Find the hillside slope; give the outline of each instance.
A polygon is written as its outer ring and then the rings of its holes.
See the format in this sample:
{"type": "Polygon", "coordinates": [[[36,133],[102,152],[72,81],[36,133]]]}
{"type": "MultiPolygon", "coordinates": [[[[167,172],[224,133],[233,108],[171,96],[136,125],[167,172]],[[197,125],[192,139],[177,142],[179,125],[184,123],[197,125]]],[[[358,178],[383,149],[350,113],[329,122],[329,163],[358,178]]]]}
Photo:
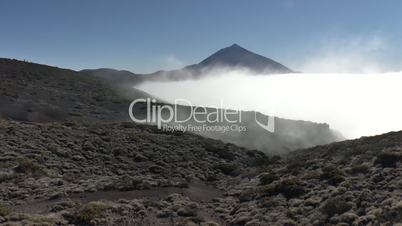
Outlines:
{"type": "MultiPolygon", "coordinates": [[[[0,113],[0,117],[13,120],[35,122],[75,121],[80,122],[118,122],[131,121],[128,112],[130,103],[137,98],[153,97],[152,96],[132,87],[126,83],[116,83],[86,74],[60,68],[8,59],[0,59],[0,113]]],[[[248,127],[245,133],[231,132],[224,133],[218,132],[204,132],[198,133],[204,136],[229,142],[251,149],[258,149],[270,154],[282,154],[292,150],[330,143],[342,139],[325,124],[281,119],[277,118],[276,129],[277,133],[273,134],[259,127],[255,121],[254,112],[242,112],[243,124],[248,127]]],[[[146,103],[136,105],[133,112],[138,118],[143,118],[147,112],[146,103]]],[[[181,114],[188,115],[191,109],[185,106],[179,106],[181,114]]],[[[191,121],[187,124],[196,124],[191,121]]]]}
{"type": "Polygon", "coordinates": [[[84,121],[95,121],[100,122],[128,120],[127,108],[131,98],[137,98],[150,96],[145,93],[136,89],[124,90],[124,94],[130,96],[130,100],[126,98],[111,85],[96,78],[70,70],[60,68],[8,59],[0,59],[0,116],[14,120],[40,122],[73,120],[84,121]]]}
{"type": "Polygon", "coordinates": [[[189,134],[177,133],[164,133],[151,126],[142,126],[131,123],[106,124],[54,123],[37,124],[0,121],[0,222],[9,224],[16,223],[51,225],[199,225],[206,226],[229,225],[395,225],[402,222],[401,182],[402,174],[402,132],[337,143],[294,152],[287,158],[267,157],[260,152],[246,150],[235,146],[189,134]]]}
{"type": "Polygon", "coordinates": [[[393,132],[387,134],[315,147],[310,149],[294,151],[285,159],[272,162],[265,167],[260,174],[234,185],[226,186],[230,195],[220,200],[220,207],[231,221],[241,225],[356,225],[399,225],[402,221],[402,132],[393,132]]]}
{"type": "Polygon", "coordinates": [[[137,125],[133,123],[108,124],[46,123],[40,124],[0,121],[0,223],[26,222],[55,225],[66,225],[70,223],[78,225],[172,225],[171,222],[201,219],[217,222],[223,221],[207,206],[215,198],[222,197],[222,192],[216,186],[222,182],[240,174],[246,169],[251,170],[267,162],[268,158],[262,152],[250,151],[217,141],[189,134],[177,133],[164,134],[154,127],[137,125]]]}

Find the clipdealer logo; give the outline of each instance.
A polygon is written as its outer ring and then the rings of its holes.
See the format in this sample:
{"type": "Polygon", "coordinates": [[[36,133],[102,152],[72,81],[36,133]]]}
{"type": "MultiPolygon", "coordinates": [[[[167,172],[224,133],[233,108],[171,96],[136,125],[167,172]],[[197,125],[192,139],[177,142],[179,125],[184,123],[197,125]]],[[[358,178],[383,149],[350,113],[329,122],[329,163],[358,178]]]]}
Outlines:
{"type": "MultiPolygon", "coordinates": [[[[154,98],[140,98],[131,102],[128,113],[132,121],[138,123],[143,123],[156,124],[158,128],[165,131],[214,132],[243,132],[247,131],[246,126],[242,124],[242,112],[238,110],[227,109],[223,107],[222,101],[220,107],[213,107],[193,106],[189,100],[181,99],[176,99],[174,104],[168,104],[158,103],[154,98]],[[145,104],[145,115],[137,112],[138,116],[134,114],[137,104],[139,108],[143,109],[145,104]]],[[[268,118],[266,124],[260,121],[257,117],[257,113],[255,111],[255,121],[258,126],[272,133],[275,131],[275,118],[271,116],[263,116],[268,118]]]]}

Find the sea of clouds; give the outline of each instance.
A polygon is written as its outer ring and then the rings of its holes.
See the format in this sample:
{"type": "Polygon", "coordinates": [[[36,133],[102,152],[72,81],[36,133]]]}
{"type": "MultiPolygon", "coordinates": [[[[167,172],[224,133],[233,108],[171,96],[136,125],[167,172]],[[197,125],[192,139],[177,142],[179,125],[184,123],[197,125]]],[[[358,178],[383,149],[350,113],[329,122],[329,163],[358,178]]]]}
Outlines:
{"type": "Polygon", "coordinates": [[[213,70],[201,80],[174,81],[170,82],[148,82],[140,84],[138,88],[172,103],[177,99],[185,99],[190,101],[192,105],[215,106],[243,110],[254,110],[284,118],[329,123],[332,129],[338,130],[347,138],[354,138],[402,130],[402,106],[401,102],[402,92],[401,86],[402,82],[402,72],[386,73],[303,73],[268,75],[259,75],[243,70],[213,70]]]}

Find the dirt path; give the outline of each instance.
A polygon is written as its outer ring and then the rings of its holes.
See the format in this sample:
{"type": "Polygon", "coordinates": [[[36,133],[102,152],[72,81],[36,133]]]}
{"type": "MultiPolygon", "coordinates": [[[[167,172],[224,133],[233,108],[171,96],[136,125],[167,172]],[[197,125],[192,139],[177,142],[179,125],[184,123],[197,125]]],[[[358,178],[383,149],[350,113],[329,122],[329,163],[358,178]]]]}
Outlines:
{"type": "Polygon", "coordinates": [[[84,203],[101,200],[114,201],[121,199],[140,199],[145,198],[153,200],[157,200],[162,199],[167,196],[171,194],[176,193],[181,194],[188,197],[193,201],[206,202],[210,202],[213,198],[222,196],[222,192],[219,190],[211,186],[208,186],[200,182],[190,184],[188,188],[166,187],[149,189],[149,190],[118,191],[100,191],[89,193],[85,193],[75,194],[69,197],[70,199],[84,203]]]}
{"type": "MultiPolygon", "coordinates": [[[[154,188],[147,190],[119,191],[105,191],[89,192],[74,194],[66,198],[63,198],[51,200],[41,200],[13,207],[13,211],[32,214],[45,214],[50,212],[52,206],[61,201],[69,199],[83,204],[94,201],[116,201],[120,199],[124,199],[128,200],[135,199],[142,199],[159,200],[175,193],[181,194],[196,202],[206,203],[211,202],[213,198],[223,197],[222,191],[221,191],[214,187],[208,186],[201,182],[197,182],[190,184],[188,188],[167,187],[159,188],[154,188]]],[[[207,220],[223,223],[213,211],[204,208],[199,210],[199,214],[206,220],[207,220]]]]}

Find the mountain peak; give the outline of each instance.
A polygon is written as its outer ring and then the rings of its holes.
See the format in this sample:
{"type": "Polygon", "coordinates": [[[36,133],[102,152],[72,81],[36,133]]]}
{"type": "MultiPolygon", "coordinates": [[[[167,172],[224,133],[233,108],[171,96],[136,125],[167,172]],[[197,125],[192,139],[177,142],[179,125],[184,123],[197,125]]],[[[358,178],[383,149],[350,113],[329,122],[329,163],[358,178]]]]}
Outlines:
{"type": "Polygon", "coordinates": [[[221,49],[210,56],[201,62],[196,66],[201,67],[215,67],[219,66],[226,67],[238,67],[245,68],[251,71],[258,73],[266,73],[270,74],[275,73],[291,73],[292,70],[273,60],[260,55],[250,51],[242,47],[235,43],[228,47],[221,49]]]}
{"type": "Polygon", "coordinates": [[[230,46],[227,48],[242,48],[242,47],[235,43],[230,46]]]}
{"type": "Polygon", "coordinates": [[[251,52],[239,45],[235,43],[230,46],[220,49],[218,52],[226,52],[224,51],[229,52],[246,52],[253,53],[251,52]]]}

